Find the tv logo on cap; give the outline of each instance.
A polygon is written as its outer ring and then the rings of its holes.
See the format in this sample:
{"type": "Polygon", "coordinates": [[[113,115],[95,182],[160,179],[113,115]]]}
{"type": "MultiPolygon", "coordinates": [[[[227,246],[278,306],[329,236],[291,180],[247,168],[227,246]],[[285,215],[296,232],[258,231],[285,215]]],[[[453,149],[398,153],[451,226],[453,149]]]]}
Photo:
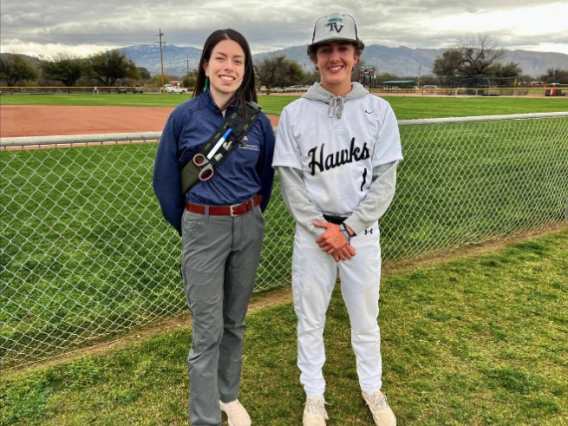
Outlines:
{"type": "Polygon", "coordinates": [[[328,21],[328,22],[325,26],[325,27],[329,27],[329,31],[333,31],[334,29],[339,34],[344,26],[343,24],[339,24],[341,26],[338,26],[338,23],[342,22],[342,20],[337,18],[333,19],[333,18],[328,21]]]}

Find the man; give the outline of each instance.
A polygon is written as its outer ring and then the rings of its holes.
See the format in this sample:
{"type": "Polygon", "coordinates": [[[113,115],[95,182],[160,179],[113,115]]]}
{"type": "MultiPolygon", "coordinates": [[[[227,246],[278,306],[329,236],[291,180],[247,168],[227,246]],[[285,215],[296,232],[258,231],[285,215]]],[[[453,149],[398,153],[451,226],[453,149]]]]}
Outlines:
{"type": "Polygon", "coordinates": [[[387,102],[372,95],[359,84],[350,82],[351,74],[365,46],[359,39],[354,17],[344,14],[333,14],[317,19],[308,53],[321,75],[321,82],[313,85],[307,93],[284,109],[280,119],[273,164],[279,172],[284,200],[296,223],[292,272],[292,281],[295,311],[298,318],[298,365],[301,372],[300,379],[307,396],[303,419],[303,426],[324,426],[328,417],[324,405],[325,382],[322,373],[325,357],[323,339],[325,315],[339,270],[342,294],[349,314],[352,332],[351,339],[357,362],[357,370],[363,397],[371,410],[376,424],[382,426],[396,425],[396,419],[381,390],[382,363],[380,349],[380,331],[377,323],[381,260],[378,220],[386,211],[394,196],[397,164],[402,158],[399,132],[395,115],[387,102]]]}

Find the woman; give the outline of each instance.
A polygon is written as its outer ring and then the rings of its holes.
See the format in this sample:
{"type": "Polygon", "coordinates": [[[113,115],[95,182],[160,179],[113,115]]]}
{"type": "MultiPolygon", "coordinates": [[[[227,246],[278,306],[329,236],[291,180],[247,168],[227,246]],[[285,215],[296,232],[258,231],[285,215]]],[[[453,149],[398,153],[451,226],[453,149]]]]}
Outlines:
{"type": "Polygon", "coordinates": [[[244,108],[245,101],[257,101],[253,64],[249,46],[245,38],[233,29],[214,31],[205,41],[193,98],[177,107],[168,119],[161,137],[155,162],[153,185],[164,216],[182,237],[182,274],[187,302],[192,315],[192,344],[188,359],[190,385],[189,416],[193,426],[221,425],[221,410],[227,413],[230,426],[249,426],[252,420],[238,399],[241,371],[245,316],[254,285],[256,271],[259,263],[264,231],[263,213],[270,198],[274,174],[271,164],[274,146],[274,135],[269,119],[261,113],[239,145],[218,165],[210,179],[198,183],[182,195],[180,170],[202,147],[236,108],[244,108]]]}

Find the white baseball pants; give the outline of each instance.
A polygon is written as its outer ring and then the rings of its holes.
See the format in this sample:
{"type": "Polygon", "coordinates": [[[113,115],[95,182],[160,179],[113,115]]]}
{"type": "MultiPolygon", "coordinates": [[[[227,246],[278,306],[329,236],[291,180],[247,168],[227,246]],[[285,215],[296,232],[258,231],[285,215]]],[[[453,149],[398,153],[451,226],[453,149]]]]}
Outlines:
{"type": "Polygon", "coordinates": [[[351,239],[351,244],[356,250],[356,256],[349,260],[337,263],[316,244],[314,236],[297,223],[296,228],[292,269],[292,280],[294,307],[298,320],[298,366],[301,372],[300,380],[308,397],[324,396],[325,386],[322,370],[325,360],[323,337],[326,313],[339,270],[342,295],[348,311],[351,325],[351,342],[356,356],[357,370],[361,388],[365,393],[371,394],[381,389],[382,363],[380,348],[380,330],[377,324],[381,265],[381,256],[378,223],[351,239]]]}

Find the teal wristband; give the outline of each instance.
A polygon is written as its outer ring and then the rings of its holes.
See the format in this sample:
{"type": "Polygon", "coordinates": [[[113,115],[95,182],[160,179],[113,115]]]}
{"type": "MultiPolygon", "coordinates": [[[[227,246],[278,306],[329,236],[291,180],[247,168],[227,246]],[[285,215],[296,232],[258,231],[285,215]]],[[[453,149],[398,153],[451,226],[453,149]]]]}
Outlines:
{"type": "Polygon", "coordinates": [[[340,226],[340,230],[341,230],[348,241],[349,243],[351,239],[351,236],[346,228],[344,223],[343,222],[340,226]]]}

